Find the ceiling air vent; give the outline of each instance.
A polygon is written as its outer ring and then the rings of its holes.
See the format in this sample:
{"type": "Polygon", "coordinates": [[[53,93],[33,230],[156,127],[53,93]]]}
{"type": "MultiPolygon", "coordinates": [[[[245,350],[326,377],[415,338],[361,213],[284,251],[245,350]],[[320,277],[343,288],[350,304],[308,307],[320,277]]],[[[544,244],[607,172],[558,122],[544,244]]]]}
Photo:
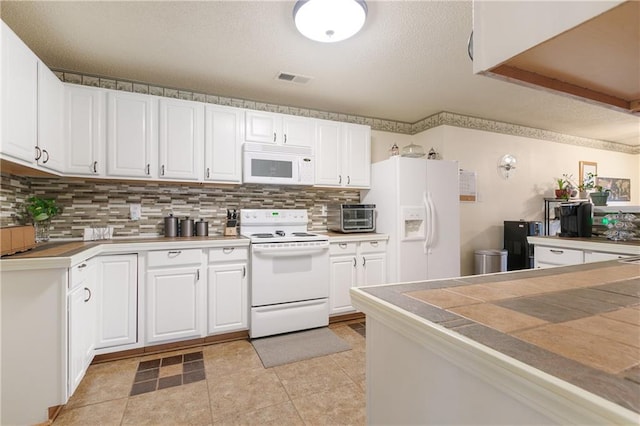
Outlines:
{"type": "Polygon", "coordinates": [[[304,85],[309,83],[314,77],[303,76],[285,72],[281,72],[277,75],[276,80],[292,83],[304,85]]]}

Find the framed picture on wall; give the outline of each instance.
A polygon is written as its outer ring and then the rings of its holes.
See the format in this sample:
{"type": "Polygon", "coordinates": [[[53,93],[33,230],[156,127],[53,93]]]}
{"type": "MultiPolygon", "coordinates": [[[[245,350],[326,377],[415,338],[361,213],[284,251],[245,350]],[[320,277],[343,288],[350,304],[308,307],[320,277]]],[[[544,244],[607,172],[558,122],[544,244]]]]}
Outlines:
{"type": "Polygon", "coordinates": [[[597,162],[579,161],[579,185],[583,185],[585,181],[587,181],[590,179],[588,177],[590,172],[593,176],[597,175],[597,162]]]}

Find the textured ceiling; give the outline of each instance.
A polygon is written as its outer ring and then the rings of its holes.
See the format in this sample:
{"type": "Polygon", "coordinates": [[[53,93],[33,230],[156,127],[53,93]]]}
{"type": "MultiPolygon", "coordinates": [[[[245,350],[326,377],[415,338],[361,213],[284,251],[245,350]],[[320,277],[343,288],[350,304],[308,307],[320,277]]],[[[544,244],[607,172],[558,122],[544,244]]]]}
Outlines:
{"type": "Polygon", "coordinates": [[[353,38],[337,44],[324,44],[310,41],[296,32],[292,17],[294,1],[117,2],[9,1],[0,2],[0,16],[49,67],[232,97],[413,123],[437,112],[446,111],[543,129],[572,135],[640,146],[640,118],[578,100],[474,74],[467,52],[467,42],[472,26],[472,2],[466,1],[368,1],[369,13],[363,30],[353,38]],[[313,77],[308,85],[297,85],[274,80],[281,71],[313,77]]]}

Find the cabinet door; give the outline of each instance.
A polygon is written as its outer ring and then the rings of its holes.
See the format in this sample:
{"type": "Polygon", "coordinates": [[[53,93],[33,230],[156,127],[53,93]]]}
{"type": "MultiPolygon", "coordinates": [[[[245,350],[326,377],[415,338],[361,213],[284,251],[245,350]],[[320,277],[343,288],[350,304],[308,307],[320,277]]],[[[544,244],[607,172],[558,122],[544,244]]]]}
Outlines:
{"type": "Polygon", "coordinates": [[[245,140],[252,142],[276,143],[279,138],[281,138],[281,120],[279,115],[274,113],[259,111],[245,111],[245,140]]]}
{"type": "Polygon", "coordinates": [[[125,255],[101,256],[96,259],[97,274],[96,287],[97,325],[96,347],[97,349],[137,343],[137,255],[133,254],[125,255]]]}
{"type": "Polygon", "coordinates": [[[202,333],[201,310],[201,300],[202,300],[199,268],[194,267],[151,270],[147,272],[146,335],[146,343],[151,343],[188,338],[200,337],[202,333]]]}
{"type": "Polygon", "coordinates": [[[160,164],[159,177],[164,178],[192,180],[200,180],[202,176],[202,156],[204,145],[204,104],[190,101],[171,99],[160,99],[159,104],[160,117],[159,146],[159,154],[160,164]]]}
{"type": "Polygon", "coordinates": [[[216,181],[241,183],[241,155],[242,133],[242,122],[243,110],[229,107],[222,107],[207,105],[205,111],[205,168],[204,179],[208,181],[216,181]]]}
{"type": "Polygon", "coordinates": [[[149,95],[110,91],[107,96],[108,107],[107,126],[107,172],[109,176],[146,178],[157,176],[155,155],[157,142],[156,128],[157,100],[149,95]]]}
{"type": "Polygon", "coordinates": [[[384,284],[386,281],[386,254],[380,253],[375,254],[366,254],[361,257],[362,261],[361,273],[362,278],[359,285],[366,286],[384,284]]]}
{"type": "Polygon", "coordinates": [[[86,371],[94,356],[95,343],[96,306],[95,299],[95,270],[94,265],[91,261],[88,265],[85,278],[68,294],[68,395],[71,396],[84,376],[86,371]]]}
{"type": "Polygon", "coordinates": [[[1,86],[2,94],[1,99],[2,107],[1,111],[2,117],[0,153],[22,160],[30,164],[35,164],[37,139],[37,85],[38,59],[31,51],[13,32],[4,22],[0,20],[0,26],[2,42],[1,57],[1,86]]]}
{"type": "Polygon", "coordinates": [[[66,84],[64,89],[65,93],[65,124],[66,162],[65,171],[70,174],[83,175],[95,175],[99,176],[104,174],[105,124],[105,93],[103,89],[66,84]]]}
{"type": "Polygon", "coordinates": [[[60,172],[64,171],[66,151],[63,140],[64,84],[42,62],[38,62],[38,144],[41,154],[39,157],[38,164],[43,167],[48,169],[60,172]]]}
{"type": "Polygon", "coordinates": [[[209,266],[207,279],[208,283],[208,334],[245,330],[248,326],[248,310],[249,304],[247,278],[247,268],[246,263],[240,264],[216,265],[209,266]]]}
{"type": "Polygon", "coordinates": [[[330,314],[337,314],[355,311],[352,306],[349,292],[352,287],[356,286],[357,280],[357,262],[355,254],[350,256],[330,256],[330,285],[329,304],[330,314]]]}
{"type": "Polygon", "coordinates": [[[307,117],[291,116],[284,115],[286,116],[282,116],[282,133],[283,133],[281,142],[287,145],[304,146],[312,148],[315,146],[316,130],[316,121],[307,117]]]}
{"type": "Polygon", "coordinates": [[[343,180],[342,175],[342,147],[341,143],[342,139],[342,130],[340,123],[322,120],[317,120],[316,133],[317,133],[315,150],[316,168],[315,166],[316,173],[315,184],[326,186],[340,186],[343,180]]]}
{"type": "Polygon", "coordinates": [[[343,165],[346,176],[346,181],[342,180],[344,185],[350,187],[362,187],[367,188],[370,186],[371,146],[370,127],[362,125],[346,124],[344,127],[344,153],[345,153],[343,165]]]}

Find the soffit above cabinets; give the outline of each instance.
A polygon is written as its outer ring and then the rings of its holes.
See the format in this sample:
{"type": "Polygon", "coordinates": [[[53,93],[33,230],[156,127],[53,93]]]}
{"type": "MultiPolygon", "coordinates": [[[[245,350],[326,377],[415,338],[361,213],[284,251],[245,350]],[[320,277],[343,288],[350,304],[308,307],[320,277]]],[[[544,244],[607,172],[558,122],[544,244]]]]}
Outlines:
{"type": "Polygon", "coordinates": [[[622,111],[640,115],[640,1],[628,1],[596,17],[526,51],[490,70],[494,74],[525,83],[583,98],[622,111]]]}

